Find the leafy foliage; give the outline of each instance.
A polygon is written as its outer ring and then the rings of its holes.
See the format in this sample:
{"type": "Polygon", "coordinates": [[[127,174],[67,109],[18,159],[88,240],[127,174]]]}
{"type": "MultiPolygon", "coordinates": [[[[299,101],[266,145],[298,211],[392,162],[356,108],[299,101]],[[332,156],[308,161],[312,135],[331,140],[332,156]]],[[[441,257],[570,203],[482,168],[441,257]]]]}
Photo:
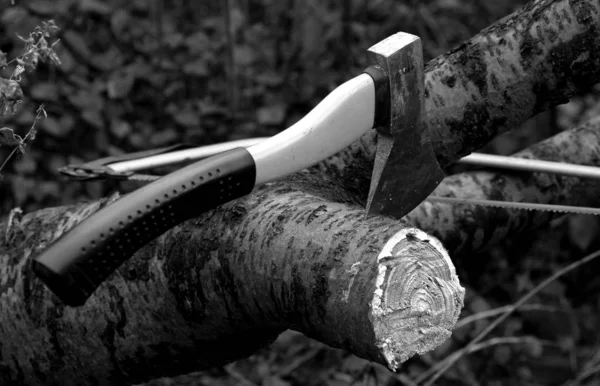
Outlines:
{"type": "MultiPolygon", "coordinates": [[[[17,66],[13,72],[11,78],[19,82],[22,73],[28,71],[34,71],[37,67],[39,62],[51,62],[56,65],[60,65],[61,63],[54,49],[55,45],[60,41],[56,40],[49,46],[48,39],[60,30],[52,20],[41,22],[41,26],[36,26],[33,32],[29,33],[29,37],[25,38],[16,33],[16,36],[25,44],[24,53],[15,59],[17,66]]],[[[2,68],[11,63],[7,62],[2,68]]]]}
{"type": "MultiPolygon", "coordinates": [[[[4,79],[0,79],[0,86],[2,87],[1,98],[0,115],[15,114],[22,97],[22,92],[19,84],[22,80],[21,75],[26,72],[31,72],[35,70],[40,62],[51,62],[59,66],[60,61],[53,48],[59,41],[55,41],[49,46],[48,39],[60,30],[52,20],[41,22],[41,26],[36,26],[27,39],[17,34],[16,35],[24,44],[23,54],[10,61],[6,61],[7,55],[0,51],[0,69],[4,69],[13,62],[17,63],[8,81],[4,79]]],[[[27,140],[33,141],[37,133],[36,124],[42,116],[47,117],[42,103],[36,111],[37,115],[24,138],[17,134],[10,128],[6,127],[0,129],[0,145],[8,146],[13,148],[0,167],[0,172],[15,153],[24,154],[27,140]]]]}
{"type": "Polygon", "coordinates": [[[6,127],[2,127],[4,128],[0,128],[0,146],[8,146],[12,147],[19,146],[23,143],[23,138],[17,134],[14,133],[13,129],[6,127]]]}

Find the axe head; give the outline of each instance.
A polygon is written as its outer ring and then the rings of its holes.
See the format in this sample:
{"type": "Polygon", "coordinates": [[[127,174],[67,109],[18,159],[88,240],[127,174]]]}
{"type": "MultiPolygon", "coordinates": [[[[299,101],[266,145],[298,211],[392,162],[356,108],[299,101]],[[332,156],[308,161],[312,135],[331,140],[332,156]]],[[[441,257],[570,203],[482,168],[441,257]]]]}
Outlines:
{"type": "Polygon", "coordinates": [[[442,180],[444,175],[433,151],[427,130],[424,124],[424,67],[421,41],[419,37],[409,34],[400,32],[378,43],[368,50],[371,63],[385,75],[380,79],[375,79],[377,100],[376,108],[377,151],[367,204],[367,215],[385,215],[397,218],[401,218],[422,202],[442,180]]]}

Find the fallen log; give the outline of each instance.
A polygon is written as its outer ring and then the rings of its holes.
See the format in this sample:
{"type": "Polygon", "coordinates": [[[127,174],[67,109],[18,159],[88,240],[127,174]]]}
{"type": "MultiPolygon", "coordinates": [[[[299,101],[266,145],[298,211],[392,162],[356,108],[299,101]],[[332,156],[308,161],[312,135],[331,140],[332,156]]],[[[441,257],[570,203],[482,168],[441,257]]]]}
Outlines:
{"type": "MultiPolygon", "coordinates": [[[[9,240],[0,255],[0,378],[1,383],[44,384],[124,384],[201,369],[242,357],[271,342],[283,329],[294,328],[322,341],[393,368],[411,355],[430,350],[447,337],[461,308],[463,292],[444,249],[429,235],[402,222],[383,217],[364,219],[360,205],[364,203],[373,157],[373,135],[366,136],[346,151],[319,166],[258,189],[253,195],[229,204],[171,230],[140,251],[105,284],[83,309],[64,308],[31,274],[28,259],[56,237],[110,201],[105,200],[84,205],[38,211],[0,231],[9,240]]],[[[538,1],[487,29],[457,49],[430,63],[427,68],[427,102],[428,124],[440,162],[446,165],[550,104],[557,103],[598,80],[598,5],[591,1],[562,1],[538,1]],[[560,28],[541,26],[554,17],[560,28]],[[505,59],[493,47],[508,46],[505,59]]]]}
{"type": "Polygon", "coordinates": [[[447,254],[439,242],[421,231],[389,218],[381,217],[365,219],[363,209],[329,201],[306,192],[311,188],[323,190],[318,174],[305,172],[287,181],[263,186],[254,194],[173,229],[140,251],[127,263],[81,308],[67,308],[31,274],[29,257],[65,231],[103,206],[106,202],[39,211],[29,215],[8,230],[11,243],[2,255],[2,285],[0,295],[0,334],[3,363],[0,381],[27,384],[115,384],[147,380],[166,374],[175,375],[224,363],[247,355],[271,341],[282,331],[292,328],[333,346],[349,349],[361,356],[394,368],[414,354],[427,352],[448,338],[460,312],[464,295],[447,254]]]}
{"type": "MultiPolygon", "coordinates": [[[[7,383],[17,381],[24,384],[67,384],[64,379],[73,379],[74,383],[129,383],[206,368],[240,358],[271,342],[283,330],[292,328],[331,345],[394,368],[415,353],[431,350],[447,337],[461,309],[463,293],[443,247],[424,232],[385,217],[365,219],[362,209],[351,203],[336,203],[309,193],[324,190],[319,173],[308,170],[281,181],[262,187],[254,194],[173,229],[143,249],[104,284],[82,309],[66,308],[30,274],[29,257],[57,236],[111,201],[43,210],[25,216],[20,222],[0,230],[9,242],[1,258],[0,326],[1,346],[4,365],[0,380],[7,383]]],[[[559,134],[526,152],[566,155],[571,162],[594,164],[600,156],[600,118],[577,129],[559,134]],[[587,144],[585,151],[563,152],[564,143],[587,144]]],[[[587,190],[589,182],[562,177],[554,184],[539,186],[550,202],[587,204],[598,199],[587,190]]],[[[480,191],[494,191],[489,172],[471,172],[449,177],[438,188],[461,195],[473,192],[473,184],[456,185],[457,178],[477,182],[480,191]]],[[[458,225],[473,218],[473,211],[453,209],[455,228],[463,229],[463,241],[472,245],[481,245],[481,234],[467,232],[470,228],[458,225]]],[[[548,215],[513,212],[518,221],[539,218],[529,225],[540,226],[548,215]]],[[[410,220],[428,222],[432,214],[418,210],[409,215],[410,220]]],[[[483,208],[480,219],[494,219],[496,209],[483,208]]],[[[328,183],[330,195],[342,194],[341,186],[328,183]]],[[[453,234],[440,230],[440,236],[452,241],[453,234]]],[[[519,182],[521,176],[504,176],[505,180],[519,182]]],[[[537,198],[535,185],[529,191],[537,198]]]]}

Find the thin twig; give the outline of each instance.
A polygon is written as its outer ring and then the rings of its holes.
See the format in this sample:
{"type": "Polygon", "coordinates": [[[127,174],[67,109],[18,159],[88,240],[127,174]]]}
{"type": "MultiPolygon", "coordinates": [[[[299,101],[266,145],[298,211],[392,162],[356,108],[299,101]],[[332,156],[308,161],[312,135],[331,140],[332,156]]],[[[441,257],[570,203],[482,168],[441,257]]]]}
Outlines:
{"type": "Polygon", "coordinates": [[[466,346],[452,354],[436,364],[419,376],[417,383],[423,382],[429,377],[431,377],[425,386],[429,386],[433,385],[435,381],[457,361],[462,357],[470,352],[474,346],[519,308],[548,285],[560,277],[573,270],[591,261],[600,256],[600,250],[599,250],[569,265],[555,273],[543,281],[530,291],[514,304],[508,307],[506,312],[495,320],[466,346]]]}
{"type": "MultiPolygon", "coordinates": [[[[163,18],[162,16],[165,12],[165,7],[164,0],[158,0],[155,4],[154,11],[154,15],[155,23],[157,27],[157,37],[158,49],[157,56],[159,60],[160,65],[163,65],[168,54],[167,49],[168,51],[166,40],[164,37],[164,31],[163,18]]],[[[162,93],[158,93],[155,101],[155,105],[158,111],[160,111],[160,107],[166,105],[165,100],[165,95],[162,93]]]]}
{"type": "Polygon", "coordinates": [[[1,172],[7,163],[12,157],[14,154],[19,148],[18,146],[15,146],[11,152],[8,156],[0,166],[0,172],[1,172]]]}
{"type": "Polygon", "coordinates": [[[316,356],[322,350],[321,346],[312,348],[307,352],[303,355],[297,358],[291,363],[277,371],[278,376],[284,376],[288,375],[301,366],[316,356]]]}
{"type": "Polygon", "coordinates": [[[600,373],[600,363],[599,363],[579,373],[575,379],[566,383],[565,382],[565,386],[573,386],[578,385],[584,380],[589,377],[594,375],[600,373]]]}
{"type": "MultiPolygon", "coordinates": [[[[505,312],[509,312],[512,306],[508,305],[476,313],[461,319],[455,324],[454,331],[476,321],[496,316],[505,312]]],[[[544,305],[540,304],[527,304],[520,307],[519,311],[536,311],[559,312],[568,312],[568,311],[557,307],[544,305]]]]}
{"type": "MultiPolygon", "coordinates": [[[[351,0],[346,0],[343,2],[342,19],[342,34],[343,48],[344,52],[348,53],[352,52],[351,49],[352,42],[351,37],[352,7],[351,0]]],[[[346,61],[345,65],[346,65],[345,71],[350,71],[352,67],[353,63],[352,55],[347,54],[343,56],[346,61]]]]}
{"type": "Polygon", "coordinates": [[[466,354],[470,354],[474,352],[479,351],[494,346],[504,344],[527,344],[532,341],[544,345],[554,347],[558,346],[558,344],[552,341],[539,339],[532,337],[526,337],[499,337],[491,338],[483,342],[471,346],[466,354]]]}
{"type": "Polygon", "coordinates": [[[21,147],[26,145],[26,141],[28,140],[30,136],[34,139],[36,131],[35,128],[37,121],[41,119],[42,115],[46,116],[46,113],[44,109],[44,105],[42,104],[38,107],[36,116],[33,123],[29,130],[26,134],[24,138],[21,140],[19,145],[15,146],[7,157],[0,166],[0,173],[7,163],[13,156],[21,147]]]}
{"type": "Polygon", "coordinates": [[[235,64],[235,37],[232,30],[231,19],[231,0],[224,0],[225,25],[227,40],[227,53],[228,73],[229,107],[233,128],[234,130],[237,113],[238,103],[237,80],[235,64]]]}
{"type": "Polygon", "coordinates": [[[228,365],[224,366],[224,370],[240,384],[240,385],[245,386],[256,386],[256,384],[247,378],[235,368],[233,364],[228,365]]]}

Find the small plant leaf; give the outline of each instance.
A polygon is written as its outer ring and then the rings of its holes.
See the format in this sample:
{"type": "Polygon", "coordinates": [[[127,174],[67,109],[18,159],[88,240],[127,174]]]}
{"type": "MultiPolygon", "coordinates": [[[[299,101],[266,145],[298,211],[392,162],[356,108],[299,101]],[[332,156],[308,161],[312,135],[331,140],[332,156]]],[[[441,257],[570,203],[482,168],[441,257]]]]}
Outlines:
{"type": "Polygon", "coordinates": [[[107,83],[107,90],[109,98],[112,99],[124,98],[129,94],[133,87],[136,79],[135,74],[131,71],[123,70],[112,73],[107,83]]]}
{"type": "Polygon", "coordinates": [[[257,110],[257,120],[260,125],[279,125],[284,121],[286,113],[286,106],[283,104],[273,104],[275,105],[266,106],[262,107],[257,110]]]}
{"type": "Polygon", "coordinates": [[[209,37],[202,31],[198,31],[193,34],[185,38],[185,44],[191,54],[200,54],[204,53],[209,49],[211,41],[209,37]]]}
{"type": "Polygon", "coordinates": [[[57,101],[60,97],[58,88],[54,82],[39,82],[39,83],[32,85],[30,89],[30,93],[33,99],[39,100],[50,101],[57,101]]]}
{"type": "Polygon", "coordinates": [[[176,113],[173,117],[175,121],[179,124],[183,126],[190,127],[194,127],[199,126],[201,122],[199,114],[196,112],[188,109],[184,109],[176,113]]]}
{"type": "Polygon", "coordinates": [[[61,122],[51,116],[50,118],[46,119],[40,123],[40,125],[43,131],[50,134],[55,137],[60,138],[64,138],[68,133],[68,127],[64,127],[61,122]]]}
{"type": "Polygon", "coordinates": [[[24,140],[18,134],[14,133],[13,129],[6,127],[2,127],[4,128],[0,128],[0,146],[11,146],[9,147],[20,146],[24,140]]]}
{"type": "Polygon", "coordinates": [[[19,83],[14,80],[9,80],[0,78],[0,116],[8,114],[14,114],[17,110],[18,105],[20,104],[23,97],[23,93],[19,84],[19,83]]]}
{"type": "Polygon", "coordinates": [[[200,58],[193,61],[186,63],[183,68],[183,73],[188,75],[200,77],[206,77],[210,75],[210,72],[207,66],[205,58],[200,58]]]}

